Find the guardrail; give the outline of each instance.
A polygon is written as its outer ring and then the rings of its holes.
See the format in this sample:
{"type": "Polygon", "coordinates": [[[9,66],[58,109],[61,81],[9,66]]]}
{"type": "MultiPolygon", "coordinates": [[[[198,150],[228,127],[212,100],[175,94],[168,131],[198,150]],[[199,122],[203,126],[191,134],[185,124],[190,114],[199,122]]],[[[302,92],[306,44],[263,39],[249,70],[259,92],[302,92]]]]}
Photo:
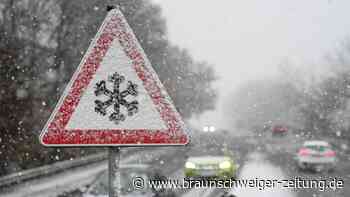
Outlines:
{"type": "Polygon", "coordinates": [[[54,163],[55,164],[41,166],[41,167],[31,169],[18,172],[8,175],[1,177],[0,178],[0,189],[6,186],[7,186],[20,183],[25,181],[43,176],[47,176],[64,170],[89,164],[101,161],[107,159],[107,152],[103,152],[105,153],[100,153],[72,160],[68,160],[54,163]]]}
{"type": "MultiPolygon", "coordinates": [[[[68,160],[57,162],[52,164],[26,170],[25,170],[0,177],[0,191],[6,186],[8,186],[21,183],[35,178],[52,175],[52,174],[57,173],[64,170],[82,166],[94,163],[101,161],[106,160],[108,156],[107,151],[102,153],[95,154],[84,157],[78,158],[72,160],[68,160]]],[[[124,154],[132,154],[136,152],[140,151],[140,149],[136,147],[128,147],[128,149],[123,149],[124,154]]]]}

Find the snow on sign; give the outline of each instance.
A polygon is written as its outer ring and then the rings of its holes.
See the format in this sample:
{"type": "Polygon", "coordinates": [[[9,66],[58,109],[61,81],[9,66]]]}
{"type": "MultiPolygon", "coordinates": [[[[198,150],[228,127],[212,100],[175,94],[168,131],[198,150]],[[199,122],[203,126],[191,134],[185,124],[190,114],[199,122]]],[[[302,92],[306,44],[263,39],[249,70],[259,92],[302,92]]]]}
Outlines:
{"type": "Polygon", "coordinates": [[[185,131],[185,126],[167,93],[162,85],[122,14],[118,9],[113,9],[108,14],[90,47],[72,78],[40,136],[41,143],[47,146],[123,146],[146,145],[184,145],[189,141],[185,131]]]}

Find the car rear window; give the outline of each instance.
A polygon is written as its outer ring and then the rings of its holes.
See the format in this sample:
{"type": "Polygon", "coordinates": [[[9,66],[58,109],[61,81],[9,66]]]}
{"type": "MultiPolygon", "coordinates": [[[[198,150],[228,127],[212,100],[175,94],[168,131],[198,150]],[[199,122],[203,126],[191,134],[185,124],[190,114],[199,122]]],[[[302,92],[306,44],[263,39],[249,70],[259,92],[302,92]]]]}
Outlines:
{"type": "Polygon", "coordinates": [[[309,149],[320,152],[323,152],[330,149],[330,147],[326,146],[312,145],[307,145],[309,146],[304,146],[308,149],[309,149]]]}

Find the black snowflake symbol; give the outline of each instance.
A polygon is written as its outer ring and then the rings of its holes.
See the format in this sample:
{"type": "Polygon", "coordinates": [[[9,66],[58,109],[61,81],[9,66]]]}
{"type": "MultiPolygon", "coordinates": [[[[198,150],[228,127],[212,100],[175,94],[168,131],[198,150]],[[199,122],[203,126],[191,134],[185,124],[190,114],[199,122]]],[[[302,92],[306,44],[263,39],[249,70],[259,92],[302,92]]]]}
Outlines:
{"type": "Polygon", "coordinates": [[[126,90],[120,92],[120,85],[125,81],[125,77],[115,72],[114,74],[108,77],[108,81],[113,83],[113,89],[112,91],[106,88],[106,82],[107,81],[103,80],[97,83],[95,87],[95,92],[94,92],[96,96],[104,95],[108,97],[108,100],[104,101],[99,100],[95,100],[95,111],[103,116],[107,115],[107,108],[113,105],[114,112],[109,115],[109,120],[114,122],[115,124],[119,124],[120,121],[124,121],[126,117],[121,111],[121,106],[125,106],[128,116],[131,116],[138,112],[138,101],[135,100],[130,102],[127,101],[126,98],[129,95],[136,97],[138,94],[137,88],[137,84],[130,81],[128,81],[126,90]]]}

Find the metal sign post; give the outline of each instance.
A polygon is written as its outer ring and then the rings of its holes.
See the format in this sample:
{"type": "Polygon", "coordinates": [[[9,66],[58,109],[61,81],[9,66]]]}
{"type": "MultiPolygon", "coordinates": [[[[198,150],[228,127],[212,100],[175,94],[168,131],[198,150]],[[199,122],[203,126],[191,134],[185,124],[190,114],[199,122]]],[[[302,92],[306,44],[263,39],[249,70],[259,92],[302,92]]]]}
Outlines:
{"type": "Polygon", "coordinates": [[[117,176],[120,160],[120,148],[118,147],[109,147],[108,152],[108,168],[109,186],[109,197],[118,197],[119,191],[117,180],[118,177],[117,176]]]}

